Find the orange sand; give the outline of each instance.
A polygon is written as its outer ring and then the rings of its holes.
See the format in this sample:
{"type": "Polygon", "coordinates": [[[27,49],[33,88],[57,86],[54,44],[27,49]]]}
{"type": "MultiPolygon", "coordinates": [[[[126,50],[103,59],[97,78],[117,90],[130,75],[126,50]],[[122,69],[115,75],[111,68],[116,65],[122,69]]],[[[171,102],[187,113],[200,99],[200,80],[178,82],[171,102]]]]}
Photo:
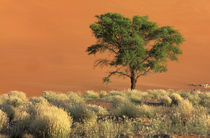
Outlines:
{"type": "Polygon", "coordinates": [[[183,34],[186,41],[182,46],[183,54],[180,58],[179,62],[170,62],[168,67],[169,72],[160,74],[150,74],[139,80],[137,89],[159,88],[192,89],[189,83],[202,83],[206,82],[210,83],[210,29],[210,0],[192,0],[188,1],[178,0],[132,0],[128,1],[124,0],[17,0],[0,0],[0,64],[0,93],[5,93],[11,90],[22,90],[31,96],[36,95],[40,95],[43,90],[47,90],[64,91],[71,90],[75,91],[79,90],[83,91],[89,89],[98,90],[121,89],[125,89],[129,88],[130,83],[129,79],[122,79],[115,78],[110,85],[105,85],[101,82],[104,75],[104,71],[93,68],[94,56],[88,56],[84,49],[96,42],[88,26],[94,22],[96,14],[108,12],[119,12],[126,16],[131,17],[134,15],[148,15],[152,21],[156,21],[161,25],[170,25],[177,29],[183,34]]]}

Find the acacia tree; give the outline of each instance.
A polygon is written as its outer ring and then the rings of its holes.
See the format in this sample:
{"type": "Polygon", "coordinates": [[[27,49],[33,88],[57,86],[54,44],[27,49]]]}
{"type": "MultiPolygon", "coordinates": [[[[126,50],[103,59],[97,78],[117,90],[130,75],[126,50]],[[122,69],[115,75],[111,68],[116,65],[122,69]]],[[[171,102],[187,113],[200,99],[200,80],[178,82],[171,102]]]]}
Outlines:
{"type": "Polygon", "coordinates": [[[111,76],[116,75],[124,76],[130,78],[131,84],[131,89],[135,89],[137,81],[140,77],[150,72],[167,72],[167,62],[170,60],[178,60],[177,55],[182,54],[182,52],[179,47],[182,43],[184,39],[180,33],[176,30],[169,26],[164,26],[160,27],[154,22],[149,21],[147,16],[135,16],[131,19],[128,18],[118,13],[105,13],[107,14],[96,15],[97,21],[90,26],[96,39],[97,39],[97,43],[87,48],[88,55],[94,55],[98,53],[102,53],[109,52],[109,56],[106,58],[96,60],[96,65],[102,65],[109,66],[111,70],[108,74],[103,80],[105,82],[109,82],[111,76]]]}

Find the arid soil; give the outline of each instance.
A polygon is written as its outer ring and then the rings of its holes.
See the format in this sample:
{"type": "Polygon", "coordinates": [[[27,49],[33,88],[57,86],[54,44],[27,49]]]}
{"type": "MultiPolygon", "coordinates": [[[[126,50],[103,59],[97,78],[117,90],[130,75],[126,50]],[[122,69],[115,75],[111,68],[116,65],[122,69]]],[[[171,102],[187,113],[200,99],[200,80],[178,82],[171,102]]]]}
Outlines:
{"type": "Polygon", "coordinates": [[[102,83],[102,78],[107,70],[103,70],[93,67],[95,56],[88,56],[85,52],[86,48],[96,42],[88,26],[95,21],[94,15],[109,12],[118,12],[126,16],[131,17],[134,15],[148,15],[152,21],[158,22],[160,26],[167,25],[172,26],[181,32],[186,40],[182,46],[183,53],[180,57],[179,62],[170,62],[168,65],[168,72],[160,74],[149,74],[138,81],[138,89],[168,88],[179,89],[189,89],[200,88],[190,86],[191,83],[210,83],[210,26],[210,1],[206,0],[192,0],[188,1],[178,0],[131,0],[129,1],[123,0],[39,0],[0,0],[0,7],[0,93],[6,93],[11,90],[20,90],[25,92],[32,96],[41,94],[43,90],[68,91],[82,91],[90,89],[95,90],[128,89],[130,81],[128,79],[114,78],[110,85],[106,85],[102,83]]]}

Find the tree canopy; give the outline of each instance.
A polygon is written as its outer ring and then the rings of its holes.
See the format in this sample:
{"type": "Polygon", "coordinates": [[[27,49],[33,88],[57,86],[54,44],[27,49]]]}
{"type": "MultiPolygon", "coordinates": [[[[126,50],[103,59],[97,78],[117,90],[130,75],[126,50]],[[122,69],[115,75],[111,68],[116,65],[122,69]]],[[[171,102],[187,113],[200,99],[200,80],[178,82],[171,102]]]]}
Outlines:
{"type": "Polygon", "coordinates": [[[135,89],[138,78],[150,72],[167,72],[167,62],[170,60],[174,61],[178,60],[178,55],[183,53],[182,52],[179,46],[180,46],[184,40],[181,34],[170,26],[165,26],[159,27],[157,23],[148,20],[148,16],[135,16],[131,19],[124,16],[118,13],[105,13],[107,14],[96,15],[97,21],[89,26],[97,40],[96,44],[92,45],[87,48],[88,55],[94,55],[98,53],[102,53],[107,52],[111,53],[109,58],[100,59],[96,60],[96,65],[103,65],[111,67],[110,70],[111,70],[103,80],[108,83],[113,75],[117,75],[124,76],[130,78],[131,82],[131,89],[135,89]]]}

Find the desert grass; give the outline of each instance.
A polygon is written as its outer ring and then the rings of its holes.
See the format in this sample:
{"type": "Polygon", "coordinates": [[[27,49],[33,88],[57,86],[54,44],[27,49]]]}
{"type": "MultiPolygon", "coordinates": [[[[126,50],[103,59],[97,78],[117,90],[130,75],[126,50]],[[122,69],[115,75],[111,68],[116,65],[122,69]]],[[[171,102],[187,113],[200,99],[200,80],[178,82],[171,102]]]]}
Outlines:
{"type": "Polygon", "coordinates": [[[0,96],[0,132],[1,136],[16,137],[36,137],[45,138],[50,137],[54,138],[79,137],[151,137],[166,136],[191,135],[209,137],[210,135],[210,92],[191,91],[177,92],[173,90],[159,90],[149,90],[148,92],[144,92],[137,90],[112,91],[108,92],[104,91],[98,92],[88,91],[83,95],[73,92],[61,93],[50,91],[45,91],[41,97],[35,97],[27,98],[24,92],[14,91],[0,96]]]}

